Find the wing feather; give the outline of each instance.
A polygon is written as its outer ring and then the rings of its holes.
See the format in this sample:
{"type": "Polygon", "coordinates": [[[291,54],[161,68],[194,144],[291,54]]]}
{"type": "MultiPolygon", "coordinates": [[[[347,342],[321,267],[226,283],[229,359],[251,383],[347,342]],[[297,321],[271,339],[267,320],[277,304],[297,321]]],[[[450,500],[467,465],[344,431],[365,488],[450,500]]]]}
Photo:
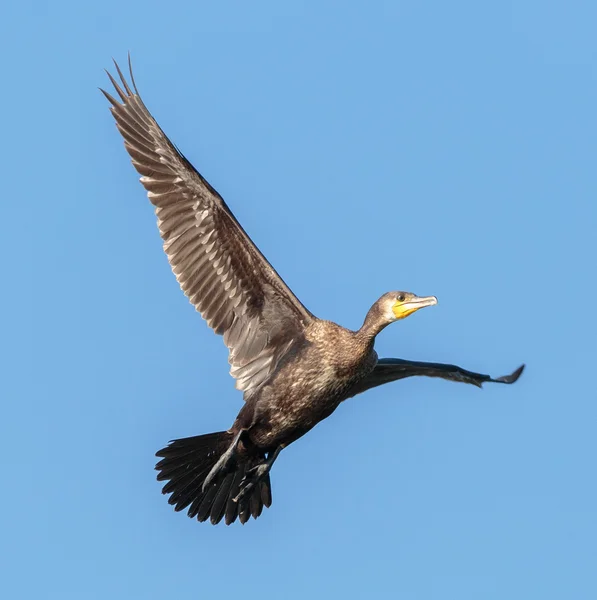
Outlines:
{"type": "Polygon", "coordinates": [[[222,335],[228,348],[232,375],[237,379],[236,387],[249,393],[264,381],[293,341],[303,335],[304,328],[315,318],[300,302],[249,238],[217,191],[207,182],[166,136],[146,107],[139,95],[128,59],[132,88],[115,62],[115,66],[120,81],[108,73],[118,99],[103,90],[134,166],[141,175],[140,179],[155,210],[165,252],[182,290],[214,331],[222,335]]]}
{"type": "Polygon", "coordinates": [[[352,397],[369,389],[394,381],[414,376],[436,377],[452,381],[471,384],[481,388],[483,383],[490,382],[509,384],[516,382],[524,370],[525,365],[522,365],[511,374],[496,378],[483,374],[472,372],[455,365],[449,364],[412,361],[394,358],[381,358],[377,363],[373,371],[363,379],[355,384],[349,392],[347,398],[352,397]]]}

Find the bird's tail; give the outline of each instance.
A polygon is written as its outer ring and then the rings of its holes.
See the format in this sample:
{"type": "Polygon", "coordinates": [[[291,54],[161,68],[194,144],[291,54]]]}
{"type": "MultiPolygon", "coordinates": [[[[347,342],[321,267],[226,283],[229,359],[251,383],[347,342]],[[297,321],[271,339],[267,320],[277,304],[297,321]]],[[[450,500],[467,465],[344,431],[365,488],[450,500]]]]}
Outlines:
{"type": "Polygon", "coordinates": [[[167,481],[162,490],[163,494],[171,494],[168,503],[174,506],[177,512],[189,507],[188,516],[202,522],[210,518],[212,524],[218,524],[224,517],[227,525],[235,521],[237,517],[243,525],[252,515],[254,519],[260,516],[264,506],[269,507],[272,501],[269,474],[255,487],[254,491],[238,501],[234,501],[246,472],[261,461],[261,457],[238,457],[225,473],[219,476],[203,491],[202,486],[208,474],[233,441],[234,434],[227,432],[218,432],[205,435],[179,439],[171,441],[168,446],[155,454],[162,459],[156,466],[158,481],[167,481]]]}

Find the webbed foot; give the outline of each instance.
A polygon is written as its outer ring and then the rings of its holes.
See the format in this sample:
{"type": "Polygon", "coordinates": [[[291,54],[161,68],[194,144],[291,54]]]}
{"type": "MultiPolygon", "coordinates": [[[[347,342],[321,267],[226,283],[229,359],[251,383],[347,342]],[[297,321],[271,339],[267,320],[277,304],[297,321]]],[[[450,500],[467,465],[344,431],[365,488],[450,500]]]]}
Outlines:
{"type": "Polygon", "coordinates": [[[280,446],[272,453],[271,453],[265,461],[253,467],[246,472],[240,484],[239,492],[233,500],[234,502],[238,502],[250,494],[255,487],[257,485],[266,477],[279,454],[284,446],[280,446]]]}
{"type": "Polygon", "coordinates": [[[230,446],[218,460],[209,472],[202,485],[202,492],[205,492],[209,485],[215,480],[218,475],[227,471],[234,459],[235,455],[243,430],[242,430],[237,433],[230,446]]]}

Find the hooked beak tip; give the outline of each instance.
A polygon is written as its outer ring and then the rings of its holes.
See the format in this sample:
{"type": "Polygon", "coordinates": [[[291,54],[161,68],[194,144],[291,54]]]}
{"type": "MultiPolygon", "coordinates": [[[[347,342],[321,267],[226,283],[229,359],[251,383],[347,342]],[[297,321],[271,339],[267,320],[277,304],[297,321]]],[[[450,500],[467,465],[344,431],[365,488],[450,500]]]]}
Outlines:
{"type": "Polygon", "coordinates": [[[420,298],[417,300],[417,304],[418,304],[422,307],[432,306],[438,304],[438,302],[437,297],[433,296],[428,296],[430,297],[424,297],[420,298]]]}

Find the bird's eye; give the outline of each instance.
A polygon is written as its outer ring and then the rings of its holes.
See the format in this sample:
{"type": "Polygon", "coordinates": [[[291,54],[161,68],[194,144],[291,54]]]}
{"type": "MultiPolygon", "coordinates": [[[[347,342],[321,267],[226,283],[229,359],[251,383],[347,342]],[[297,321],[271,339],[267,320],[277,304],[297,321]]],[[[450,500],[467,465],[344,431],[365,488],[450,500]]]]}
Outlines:
{"type": "Polygon", "coordinates": [[[404,302],[405,300],[405,295],[403,294],[399,294],[397,298],[399,302],[404,302]]]}

